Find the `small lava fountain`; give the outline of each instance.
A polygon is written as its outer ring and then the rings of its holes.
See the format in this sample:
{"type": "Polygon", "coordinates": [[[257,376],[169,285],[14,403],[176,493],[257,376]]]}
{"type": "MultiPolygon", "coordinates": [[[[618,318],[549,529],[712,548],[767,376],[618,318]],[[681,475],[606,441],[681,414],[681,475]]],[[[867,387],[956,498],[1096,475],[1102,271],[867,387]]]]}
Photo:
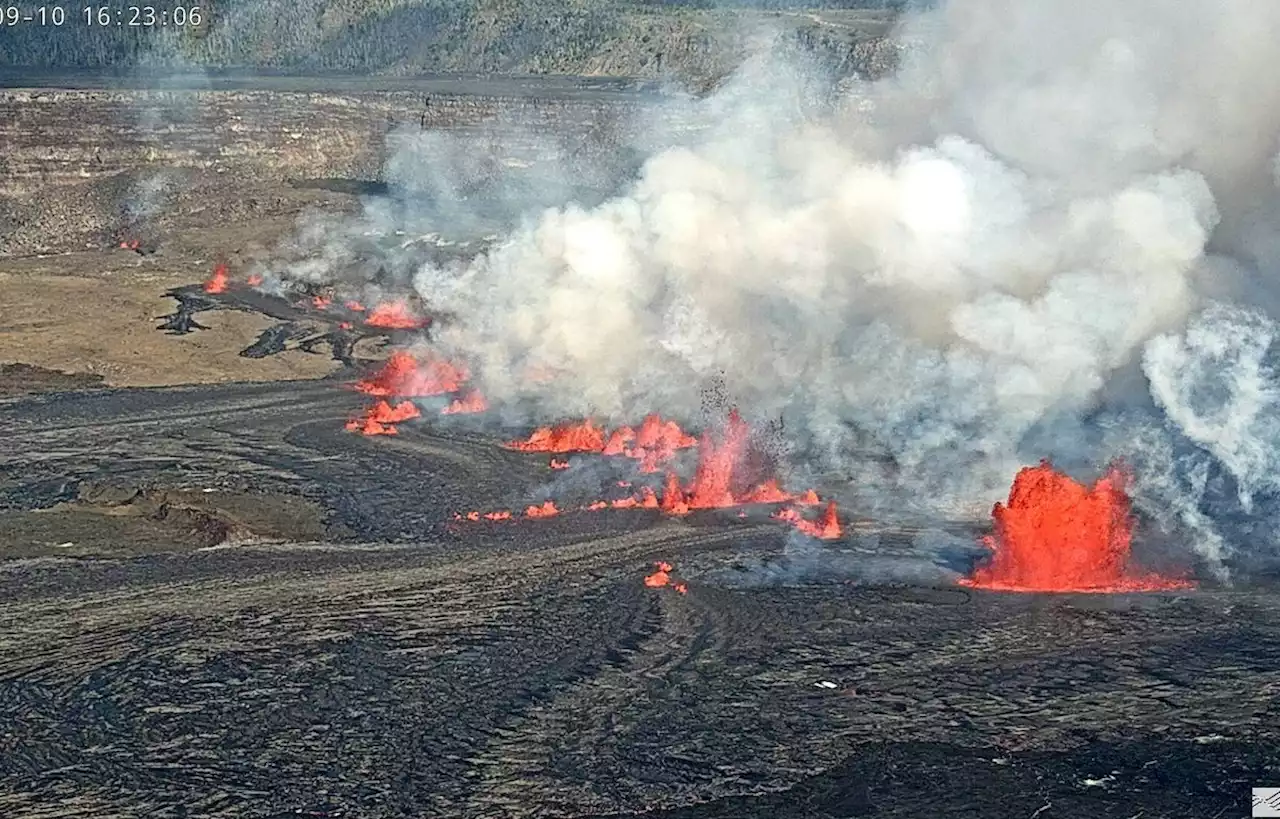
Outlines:
{"type": "Polygon", "coordinates": [[[1086,486],[1056,470],[1044,460],[1039,466],[1023,468],[1016,476],[1007,501],[993,507],[995,534],[984,538],[984,544],[992,553],[989,561],[959,583],[969,587],[1018,592],[1130,592],[1192,588],[1190,581],[1134,572],[1129,562],[1134,523],[1126,488],[1130,476],[1123,468],[1114,466],[1091,486],[1086,486]]]}
{"type": "Polygon", "coordinates": [[[211,294],[221,294],[227,291],[229,284],[228,268],[226,264],[218,263],[215,267],[209,279],[204,282],[203,287],[204,292],[211,294]]]}

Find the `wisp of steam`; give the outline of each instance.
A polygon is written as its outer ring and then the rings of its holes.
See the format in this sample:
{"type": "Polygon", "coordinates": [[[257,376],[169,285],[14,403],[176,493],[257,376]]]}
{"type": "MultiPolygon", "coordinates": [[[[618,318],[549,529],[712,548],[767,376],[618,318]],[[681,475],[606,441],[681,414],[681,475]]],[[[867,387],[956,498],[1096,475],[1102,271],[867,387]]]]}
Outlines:
{"type": "MultiPolygon", "coordinates": [[[[1278,554],[1275,497],[1280,485],[1280,387],[1275,366],[1280,252],[1280,73],[1280,5],[1239,0],[953,0],[901,20],[902,66],[890,79],[834,85],[821,72],[775,50],[754,56],[717,93],[703,100],[676,99],[645,129],[651,153],[616,194],[588,204],[538,201],[484,252],[464,261],[416,261],[408,273],[426,301],[455,319],[438,330],[438,342],[467,356],[492,403],[523,407],[543,419],[591,414],[623,423],[657,410],[676,419],[695,417],[707,382],[722,382],[746,417],[782,420],[793,446],[791,468],[816,477],[855,510],[947,514],[989,509],[1020,466],[1045,458],[1088,477],[1119,456],[1135,468],[1134,502],[1160,532],[1177,533],[1217,573],[1278,554]]],[[[359,230],[448,229],[436,212],[405,202],[369,206],[359,230]]],[[[406,136],[388,166],[405,175],[430,152],[406,136]]],[[[345,253],[329,246],[295,269],[310,275],[345,253]]],[[[357,231],[325,232],[335,244],[357,231]]]]}

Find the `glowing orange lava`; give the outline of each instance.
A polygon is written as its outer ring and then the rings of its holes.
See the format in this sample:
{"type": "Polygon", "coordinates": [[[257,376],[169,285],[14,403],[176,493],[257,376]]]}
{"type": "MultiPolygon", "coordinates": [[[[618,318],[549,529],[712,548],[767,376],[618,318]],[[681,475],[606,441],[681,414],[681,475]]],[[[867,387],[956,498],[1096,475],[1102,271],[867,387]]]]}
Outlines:
{"type": "Polygon", "coordinates": [[[618,509],[637,508],[656,509],[660,508],[660,503],[654,490],[648,487],[642,487],[640,493],[629,497],[610,501],[607,506],[618,509]]]}
{"type": "Polygon", "coordinates": [[[211,276],[203,285],[204,292],[211,294],[218,294],[225,293],[228,287],[229,282],[228,277],[228,267],[223,263],[219,263],[215,267],[211,276]]]}
{"type": "Polygon", "coordinates": [[[459,521],[464,520],[474,522],[479,522],[482,518],[493,521],[508,520],[513,517],[512,512],[508,510],[499,510],[494,512],[483,513],[476,511],[472,511],[465,513],[455,513],[454,520],[459,521]]]}
{"type": "Polygon", "coordinates": [[[466,391],[461,395],[451,400],[449,404],[441,410],[441,414],[473,414],[488,411],[489,405],[483,394],[477,389],[472,388],[466,391]]]}
{"type": "Polygon", "coordinates": [[[120,249],[125,249],[137,251],[140,247],[140,241],[136,239],[133,240],[121,241],[119,245],[120,249]]]}
{"type": "Polygon", "coordinates": [[[604,431],[588,419],[584,422],[563,424],[552,427],[543,427],[536,430],[526,440],[510,442],[504,446],[510,449],[525,452],[541,452],[561,454],[571,452],[599,452],[604,449],[605,442],[604,431]]]}
{"type": "Polygon", "coordinates": [[[263,283],[264,279],[262,275],[258,274],[250,274],[246,280],[246,284],[252,287],[258,287],[263,283]]]}
{"type": "Polygon", "coordinates": [[[673,565],[664,561],[656,561],[654,565],[655,571],[644,578],[645,586],[651,588],[661,588],[669,586],[679,594],[687,594],[687,584],[681,581],[677,581],[672,577],[673,565]]]}
{"type": "Polygon", "coordinates": [[[673,569],[672,564],[660,561],[654,564],[656,571],[644,578],[644,585],[651,588],[660,588],[669,584],[670,580],[670,573],[673,569]]]}
{"type": "Polygon", "coordinates": [[[689,513],[690,509],[685,495],[678,478],[675,474],[669,472],[666,477],[660,507],[663,512],[670,515],[684,515],[689,513]]]}
{"type": "Polygon", "coordinates": [[[321,295],[312,296],[311,304],[318,309],[325,309],[332,305],[332,298],[321,295]]]}
{"type": "Polygon", "coordinates": [[[343,303],[346,308],[355,312],[363,312],[367,309],[358,301],[354,300],[350,300],[343,303]]]}
{"type": "Polygon", "coordinates": [[[428,325],[430,320],[416,316],[404,300],[396,300],[375,305],[366,315],[365,321],[367,325],[396,329],[419,329],[428,325]]]}
{"type": "Polygon", "coordinates": [[[717,437],[704,433],[698,447],[698,462],[693,482],[688,492],[688,506],[692,509],[725,507],[737,504],[732,489],[736,469],[746,458],[750,429],[735,409],[731,411],[724,428],[717,437]]]}
{"type": "Polygon", "coordinates": [[[675,421],[663,420],[658,414],[650,414],[645,417],[638,430],[628,426],[619,427],[610,434],[602,450],[604,455],[624,455],[641,461],[640,471],[647,473],[659,472],[660,466],[676,455],[677,450],[696,446],[697,439],[685,433],[675,421]]]}
{"type": "Polygon", "coordinates": [[[398,434],[393,424],[420,416],[420,411],[412,401],[403,401],[393,406],[384,400],[379,400],[359,417],[347,422],[346,429],[360,432],[365,435],[377,435],[398,434]]]}
{"type": "Polygon", "coordinates": [[[358,381],[355,387],[358,391],[377,396],[398,396],[415,397],[437,395],[458,391],[470,375],[464,366],[433,355],[421,360],[406,352],[398,350],[392,353],[381,370],[369,379],[358,381]]]}
{"type": "Polygon", "coordinates": [[[792,508],[779,509],[772,517],[789,522],[799,531],[811,537],[826,540],[838,539],[844,534],[838,518],[837,506],[835,500],[829,500],[821,518],[815,522],[807,520],[796,510],[792,508]]]}
{"type": "Polygon", "coordinates": [[[784,503],[792,500],[792,495],[781,488],[776,478],[772,478],[754,487],[742,500],[746,503],[768,504],[777,503],[784,503]]]}
{"type": "Polygon", "coordinates": [[[993,552],[989,561],[959,583],[970,587],[1023,592],[1123,592],[1186,588],[1195,585],[1183,580],[1131,573],[1128,564],[1134,527],[1126,488],[1130,477],[1121,467],[1113,467],[1091,486],[1086,486],[1055,470],[1049,462],[1043,460],[1039,466],[1023,468],[1016,476],[1006,504],[996,503],[992,512],[995,534],[984,538],[984,545],[993,552]]]}
{"type": "Polygon", "coordinates": [[[567,461],[562,460],[552,457],[549,462],[549,468],[556,470],[568,469],[571,464],[567,461]]]}
{"type": "Polygon", "coordinates": [[[524,512],[525,516],[529,518],[545,518],[554,516],[560,513],[554,501],[549,500],[539,505],[532,505],[527,507],[524,512]]]}

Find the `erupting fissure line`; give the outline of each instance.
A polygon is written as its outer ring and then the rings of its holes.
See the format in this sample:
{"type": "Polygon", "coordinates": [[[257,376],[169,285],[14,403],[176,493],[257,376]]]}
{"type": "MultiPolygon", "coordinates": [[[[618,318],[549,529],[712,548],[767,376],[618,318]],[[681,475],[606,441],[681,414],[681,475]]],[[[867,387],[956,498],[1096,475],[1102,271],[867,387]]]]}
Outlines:
{"type": "Polygon", "coordinates": [[[622,456],[640,460],[640,472],[653,473],[660,471],[660,466],[675,457],[678,450],[695,446],[698,440],[686,434],[675,421],[661,419],[660,414],[647,415],[638,429],[628,426],[622,426],[608,433],[589,419],[536,429],[527,439],[508,443],[508,448],[524,452],[543,452],[559,454],[574,452],[587,452],[613,456],[622,456]]]}
{"type": "MultiPolygon", "coordinates": [[[[380,370],[371,377],[358,381],[353,387],[358,391],[378,397],[422,397],[460,393],[439,411],[444,414],[478,413],[488,410],[487,401],[477,388],[463,386],[470,376],[465,365],[432,354],[420,359],[402,349],[393,352],[380,370]]],[[[368,408],[362,417],[348,422],[347,429],[361,432],[367,435],[396,434],[397,430],[391,423],[419,416],[420,412],[412,402],[403,401],[394,408],[403,412],[402,407],[412,407],[413,414],[395,418],[385,418],[391,408],[384,399],[368,408]]]]}
{"type": "MultiPolygon", "coordinates": [[[[729,413],[723,429],[709,431],[697,438],[685,434],[674,421],[664,421],[656,414],[647,416],[639,431],[625,426],[608,435],[591,420],[540,428],[527,439],[506,444],[509,449],[526,452],[595,452],[639,456],[641,472],[654,471],[645,467],[674,455],[676,449],[697,445],[698,460],[693,480],[686,488],[674,471],[668,471],[660,495],[653,487],[643,486],[627,497],[610,500],[597,500],[580,507],[583,512],[610,509],[653,509],[672,516],[688,515],[694,509],[709,509],[758,504],[816,505],[821,501],[812,489],[796,495],[785,490],[772,473],[775,464],[752,446],[750,427],[735,409],[729,413]]],[[[843,534],[834,500],[829,502],[820,520],[811,523],[791,506],[772,516],[790,523],[806,535],[822,539],[837,539],[843,534]]],[[[567,469],[570,463],[553,457],[550,462],[551,469],[567,469]]],[[[454,515],[457,520],[479,520],[479,512],[454,515]]],[[[631,481],[616,481],[619,487],[631,488],[631,481]]]]}
{"type": "Polygon", "coordinates": [[[1016,476],[1006,504],[996,503],[992,511],[995,533],[982,540],[992,553],[988,562],[959,583],[969,587],[1022,592],[1127,592],[1190,588],[1195,585],[1185,580],[1132,572],[1129,562],[1134,526],[1126,488],[1131,477],[1123,466],[1114,466],[1091,486],[1086,486],[1055,470],[1047,460],[1037,466],[1023,468],[1016,476]]]}

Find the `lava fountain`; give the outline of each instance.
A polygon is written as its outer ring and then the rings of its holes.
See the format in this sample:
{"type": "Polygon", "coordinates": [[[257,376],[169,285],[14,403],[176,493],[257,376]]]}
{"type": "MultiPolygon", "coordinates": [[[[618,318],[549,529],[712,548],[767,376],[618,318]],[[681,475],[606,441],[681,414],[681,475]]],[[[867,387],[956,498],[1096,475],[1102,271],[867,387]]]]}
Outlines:
{"type": "Polygon", "coordinates": [[[1121,468],[1114,466],[1091,486],[1086,486],[1055,470],[1047,460],[1037,466],[1024,468],[1016,476],[1006,504],[996,503],[992,513],[996,533],[982,540],[992,553],[989,562],[977,568],[970,577],[958,581],[968,587],[1024,592],[1128,592],[1191,588],[1194,584],[1184,580],[1134,573],[1129,562],[1134,523],[1126,490],[1130,475],[1121,468]]]}

